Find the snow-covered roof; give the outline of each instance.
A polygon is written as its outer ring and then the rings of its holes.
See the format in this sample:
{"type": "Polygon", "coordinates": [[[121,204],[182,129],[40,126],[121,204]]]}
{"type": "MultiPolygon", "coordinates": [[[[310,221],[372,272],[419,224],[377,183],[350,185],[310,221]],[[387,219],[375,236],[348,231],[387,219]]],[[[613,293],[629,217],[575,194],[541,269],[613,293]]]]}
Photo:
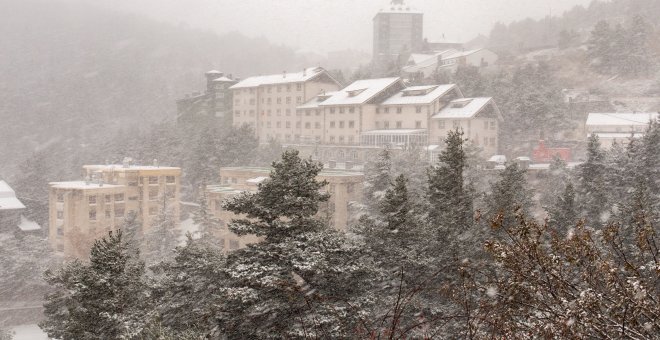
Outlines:
{"type": "Polygon", "coordinates": [[[230,89],[234,89],[256,87],[263,85],[270,85],[303,82],[308,81],[326,72],[326,70],[320,67],[314,67],[312,68],[308,68],[301,72],[293,73],[283,73],[271,75],[249,77],[230,87],[230,89]]]}
{"type": "Polygon", "coordinates": [[[397,77],[385,78],[374,79],[358,80],[354,82],[347,87],[337,92],[329,98],[321,103],[320,106],[347,105],[351,105],[364,104],[375,96],[391,86],[401,81],[401,78],[397,77]]]}
{"type": "Polygon", "coordinates": [[[227,185],[220,185],[214,184],[216,185],[207,185],[207,191],[211,193],[235,194],[239,194],[243,192],[245,192],[245,190],[239,190],[227,185]]]}
{"type": "MultiPolygon", "coordinates": [[[[642,138],[644,135],[644,133],[621,132],[620,132],[596,132],[595,134],[597,135],[599,139],[628,139],[632,137],[633,138],[642,138]]],[[[590,134],[586,135],[589,136],[590,134]]]]}
{"type": "Polygon", "coordinates": [[[322,93],[314,97],[310,100],[302,105],[297,107],[297,109],[314,109],[319,107],[321,103],[322,103],[326,100],[338,92],[336,91],[331,91],[333,92],[328,92],[322,93]]]}
{"type": "Polygon", "coordinates": [[[21,201],[16,198],[14,190],[4,181],[0,181],[0,210],[9,210],[24,209],[26,208],[21,201]]]}
{"type": "Polygon", "coordinates": [[[84,165],[83,168],[95,171],[119,171],[142,170],[181,170],[177,167],[157,166],[131,165],[126,167],[120,164],[112,164],[110,165],[84,165]]]}
{"type": "Polygon", "coordinates": [[[213,74],[221,74],[221,72],[217,70],[211,70],[207,72],[205,73],[210,75],[213,74]]]}
{"type": "Polygon", "coordinates": [[[382,105],[395,105],[418,104],[429,104],[443,96],[456,87],[456,84],[446,84],[442,85],[420,86],[414,86],[405,88],[383,102],[382,105]]]}
{"type": "Polygon", "coordinates": [[[446,60],[449,59],[453,59],[470,55],[478,52],[485,49],[481,48],[478,48],[480,49],[476,49],[464,51],[457,51],[454,53],[445,56],[442,58],[446,60]]]}
{"type": "Polygon", "coordinates": [[[247,180],[246,179],[246,183],[253,184],[259,184],[263,182],[270,177],[262,176],[258,176],[260,177],[251,178],[247,180]]]}
{"type": "Polygon", "coordinates": [[[658,118],[658,112],[650,112],[648,113],[589,113],[586,124],[588,126],[601,126],[605,125],[616,126],[632,126],[647,125],[650,121],[658,118]]]}
{"type": "Polygon", "coordinates": [[[90,181],[68,181],[64,182],[52,182],[48,184],[53,188],[62,189],[78,189],[82,190],[91,189],[100,189],[117,188],[124,187],[124,185],[116,185],[103,183],[102,187],[99,183],[97,183],[90,181]]]}
{"type": "Polygon", "coordinates": [[[21,221],[19,225],[17,226],[23,231],[33,231],[40,230],[41,228],[38,223],[35,222],[28,219],[22,215],[21,216],[21,221]]]}
{"type": "MultiPolygon", "coordinates": [[[[449,119],[472,118],[482,110],[487,105],[492,102],[492,97],[480,97],[476,98],[464,98],[453,100],[440,111],[432,116],[433,119],[449,119]]],[[[499,112],[498,117],[499,119],[499,112]]]]}
{"type": "Polygon", "coordinates": [[[235,81],[227,77],[223,76],[224,77],[220,77],[213,80],[213,82],[233,82],[235,81]]]}

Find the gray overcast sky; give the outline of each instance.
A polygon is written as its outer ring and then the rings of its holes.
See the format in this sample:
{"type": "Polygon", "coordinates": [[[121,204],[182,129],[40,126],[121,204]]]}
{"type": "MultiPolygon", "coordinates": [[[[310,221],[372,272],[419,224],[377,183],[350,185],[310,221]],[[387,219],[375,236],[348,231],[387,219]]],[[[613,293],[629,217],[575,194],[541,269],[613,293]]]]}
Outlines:
{"type": "MultiPolygon", "coordinates": [[[[263,36],[276,43],[282,43],[301,50],[323,52],[351,48],[371,52],[372,19],[379,9],[387,6],[390,0],[86,0],[95,3],[145,14],[156,19],[176,23],[185,23],[192,27],[212,30],[219,32],[238,31],[252,37],[263,36]]],[[[448,40],[467,41],[480,33],[487,34],[494,23],[500,21],[506,23],[528,17],[540,18],[549,14],[558,15],[576,5],[588,5],[592,0],[406,0],[409,5],[425,12],[425,36],[433,41],[445,34],[448,40]]]]}

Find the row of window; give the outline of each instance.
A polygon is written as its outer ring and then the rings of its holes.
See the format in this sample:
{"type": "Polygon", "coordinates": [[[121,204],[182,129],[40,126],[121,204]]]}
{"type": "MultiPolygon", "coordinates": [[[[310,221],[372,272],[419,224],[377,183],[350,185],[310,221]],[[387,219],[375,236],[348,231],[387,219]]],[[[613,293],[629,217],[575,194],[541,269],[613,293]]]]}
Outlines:
{"type": "MultiPolygon", "coordinates": [[[[277,92],[282,92],[282,90],[286,90],[286,92],[290,92],[293,88],[292,84],[283,84],[285,85],[269,86],[261,87],[259,91],[264,92],[271,93],[274,86],[277,92]]],[[[255,87],[250,87],[252,88],[243,89],[242,91],[243,93],[247,93],[254,94],[255,92],[255,87]]],[[[295,90],[298,91],[302,91],[303,89],[303,83],[296,83],[295,86],[295,90]]],[[[241,93],[239,92],[237,91],[237,93],[241,93]]]]}
{"type": "MultiPolygon", "coordinates": [[[[384,108],[377,107],[376,109],[376,113],[390,113],[390,107],[382,107],[384,108]]],[[[397,113],[397,114],[401,114],[403,111],[403,107],[399,106],[397,107],[395,107],[393,111],[397,113]]],[[[423,107],[421,106],[416,106],[415,108],[415,112],[418,113],[422,113],[423,107]]]]}
{"type": "MultiPolygon", "coordinates": [[[[343,121],[338,121],[336,125],[335,121],[330,121],[329,123],[329,127],[332,128],[345,128],[346,126],[345,122],[343,121]]],[[[354,128],[355,126],[355,122],[351,120],[352,121],[348,121],[348,128],[354,128]]]]}
{"type": "MultiPolygon", "coordinates": [[[[293,97],[277,97],[275,98],[270,97],[266,98],[261,98],[261,103],[271,105],[275,102],[277,104],[292,104],[293,97]]],[[[248,104],[253,106],[256,105],[256,101],[255,97],[250,99],[243,99],[242,104],[248,104]]],[[[296,104],[301,105],[303,102],[303,96],[296,96],[296,104]]],[[[241,105],[241,98],[236,98],[234,101],[235,105],[241,105]]]]}
{"type": "Polygon", "coordinates": [[[332,143],[343,144],[347,143],[349,144],[353,144],[355,143],[355,139],[354,136],[346,136],[348,137],[342,136],[329,136],[329,141],[332,145],[332,143]]]}
{"type": "MultiPolygon", "coordinates": [[[[496,130],[497,126],[497,125],[496,121],[484,121],[484,129],[496,130]]],[[[444,120],[438,120],[437,123],[437,127],[440,129],[445,129],[446,127],[446,121],[444,120]]],[[[460,120],[453,120],[452,123],[452,128],[456,128],[461,127],[462,124],[460,120]]],[[[471,126],[471,121],[467,119],[467,127],[470,128],[471,126]]]]}
{"type": "MultiPolygon", "coordinates": [[[[375,123],[376,129],[389,129],[392,127],[397,129],[401,129],[405,127],[403,127],[403,122],[401,121],[397,121],[392,124],[391,125],[389,121],[376,121],[375,123]]],[[[415,121],[415,129],[421,129],[423,128],[422,121],[415,121]]]]}

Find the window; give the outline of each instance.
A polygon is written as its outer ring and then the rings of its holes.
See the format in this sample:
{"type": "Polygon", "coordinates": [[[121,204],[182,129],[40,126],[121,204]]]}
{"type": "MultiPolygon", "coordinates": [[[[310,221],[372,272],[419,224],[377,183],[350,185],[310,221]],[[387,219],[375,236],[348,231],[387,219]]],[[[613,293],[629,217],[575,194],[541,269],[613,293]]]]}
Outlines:
{"type": "Polygon", "coordinates": [[[354,136],[349,136],[348,139],[348,141],[351,145],[354,141],[354,136]]]}
{"type": "Polygon", "coordinates": [[[255,99],[250,99],[249,102],[250,105],[255,105],[256,102],[255,99]]]}
{"type": "Polygon", "coordinates": [[[350,183],[347,186],[347,193],[353,193],[354,191],[354,184],[350,183]]]}
{"type": "Polygon", "coordinates": [[[355,126],[355,122],[353,121],[349,121],[348,124],[349,128],[354,128],[355,126]]]}
{"type": "Polygon", "coordinates": [[[389,113],[389,108],[387,107],[383,109],[384,114],[385,113],[389,113]]]}
{"type": "Polygon", "coordinates": [[[331,121],[330,124],[330,128],[335,128],[335,121],[331,121]]]}
{"type": "Polygon", "coordinates": [[[63,211],[57,211],[57,219],[63,219],[63,211]]]}
{"type": "Polygon", "coordinates": [[[305,110],[305,115],[307,116],[311,116],[311,110],[307,109],[309,110],[305,110]]]}
{"type": "Polygon", "coordinates": [[[291,90],[291,85],[289,84],[287,84],[286,87],[287,92],[290,92],[291,90]]]}
{"type": "Polygon", "coordinates": [[[330,108],[330,113],[333,114],[335,113],[335,108],[330,108]]]}
{"type": "Polygon", "coordinates": [[[281,92],[281,86],[278,85],[277,88],[277,92],[281,92]]]}
{"type": "Polygon", "coordinates": [[[330,142],[333,143],[335,142],[335,136],[330,136],[330,142]]]}
{"type": "Polygon", "coordinates": [[[115,217],[118,218],[123,218],[124,216],[124,208],[122,207],[120,208],[115,208],[115,217]]]}
{"type": "Polygon", "coordinates": [[[286,109],[285,113],[286,111],[286,116],[290,116],[291,114],[291,110],[290,109],[286,109]]]}
{"type": "Polygon", "coordinates": [[[123,193],[121,194],[115,194],[115,201],[124,201],[124,195],[123,193]]]}
{"type": "Polygon", "coordinates": [[[339,113],[345,113],[345,109],[342,107],[339,108],[339,113]]]}
{"type": "Polygon", "coordinates": [[[130,201],[137,201],[138,199],[138,197],[136,196],[131,196],[127,199],[130,201]]]}
{"type": "Polygon", "coordinates": [[[397,121],[396,124],[396,128],[400,129],[401,127],[402,129],[402,121],[397,121]]]}
{"type": "Polygon", "coordinates": [[[89,220],[95,221],[96,219],[96,211],[95,209],[91,209],[89,212],[89,220]]]}
{"type": "Polygon", "coordinates": [[[301,127],[301,122],[299,121],[297,122],[296,123],[296,128],[300,129],[301,127]]]}
{"type": "Polygon", "coordinates": [[[112,200],[112,195],[105,195],[105,203],[110,203],[112,200]]]}
{"type": "Polygon", "coordinates": [[[484,129],[488,129],[489,127],[489,123],[488,121],[484,121],[484,129]]]}
{"type": "Polygon", "coordinates": [[[316,109],[315,112],[316,116],[320,116],[321,115],[321,111],[318,109],[316,109]]]}
{"type": "Polygon", "coordinates": [[[311,129],[311,124],[310,122],[306,122],[305,125],[305,129],[311,129]]]}
{"type": "Polygon", "coordinates": [[[111,212],[110,210],[106,210],[105,213],[105,218],[107,219],[111,218],[111,212]]]}
{"type": "Polygon", "coordinates": [[[316,122],[315,124],[315,128],[317,129],[321,129],[321,124],[320,122],[316,122]]]}
{"type": "Polygon", "coordinates": [[[445,129],[445,121],[441,120],[440,119],[437,123],[438,128],[441,129],[445,129]]]}
{"type": "Polygon", "coordinates": [[[385,129],[389,129],[389,121],[385,121],[384,120],[383,125],[385,129]]]}
{"type": "Polygon", "coordinates": [[[297,83],[296,86],[296,90],[298,91],[302,91],[302,83],[297,83]]]}
{"type": "Polygon", "coordinates": [[[157,215],[158,211],[158,208],[156,207],[150,207],[149,210],[149,214],[150,216],[154,216],[157,215]]]}
{"type": "Polygon", "coordinates": [[[281,116],[281,109],[276,109],[276,112],[277,116],[281,116]]]}
{"type": "Polygon", "coordinates": [[[402,113],[402,107],[397,107],[396,109],[396,113],[398,114],[402,113]]]}
{"type": "Polygon", "coordinates": [[[166,183],[169,184],[173,184],[177,181],[176,180],[175,176],[166,176],[166,183]]]}
{"type": "Polygon", "coordinates": [[[489,138],[485,137],[483,139],[483,145],[486,146],[488,145],[488,139],[489,138]]]}
{"type": "Polygon", "coordinates": [[[349,107],[349,113],[354,113],[355,112],[355,108],[353,107],[349,107]]]}
{"type": "Polygon", "coordinates": [[[271,128],[271,123],[269,120],[266,124],[267,128],[271,128]]]}
{"type": "Polygon", "coordinates": [[[57,196],[57,202],[64,202],[64,194],[62,193],[58,193],[57,196]]]}
{"type": "Polygon", "coordinates": [[[415,123],[416,129],[421,129],[422,127],[422,122],[420,121],[416,121],[415,123]]]}
{"type": "Polygon", "coordinates": [[[158,196],[158,189],[153,188],[155,189],[149,189],[149,200],[152,201],[157,200],[158,196]]]}
{"type": "Polygon", "coordinates": [[[496,144],[496,139],[493,137],[491,137],[490,140],[490,144],[491,146],[495,146],[496,144]]]}
{"type": "Polygon", "coordinates": [[[286,104],[291,104],[291,97],[286,97],[286,104]]]}
{"type": "Polygon", "coordinates": [[[277,128],[281,128],[281,123],[279,120],[277,123],[276,121],[276,126],[277,128]]]}
{"type": "Polygon", "coordinates": [[[286,121],[286,128],[291,128],[291,124],[290,121],[286,121]]]}
{"type": "Polygon", "coordinates": [[[57,235],[59,236],[63,236],[64,234],[64,232],[63,227],[58,227],[57,230],[57,235]]]}
{"type": "Polygon", "coordinates": [[[380,108],[376,108],[375,113],[378,113],[376,114],[380,113],[380,108]]]}
{"type": "Polygon", "coordinates": [[[421,113],[422,111],[422,107],[420,106],[416,106],[416,113],[421,113]]]}
{"type": "Polygon", "coordinates": [[[278,97],[277,100],[277,104],[281,104],[282,102],[281,98],[278,97]]]}
{"type": "Polygon", "coordinates": [[[302,98],[301,96],[297,96],[296,98],[296,102],[297,104],[301,104],[302,102],[302,98]]]}
{"type": "Polygon", "coordinates": [[[345,122],[343,121],[339,121],[339,128],[344,128],[345,126],[345,122]]]}
{"type": "Polygon", "coordinates": [[[452,123],[454,128],[458,128],[461,127],[461,122],[458,120],[454,120],[452,123]]]}
{"type": "Polygon", "coordinates": [[[267,93],[271,93],[271,87],[267,87],[266,90],[267,93]]]}
{"type": "Polygon", "coordinates": [[[492,130],[496,130],[496,123],[495,121],[491,121],[490,124],[490,129],[492,130]]]}
{"type": "MultiPolygon", "coordinates": [[[[338,140],[340,144],[343,144],[344,142],[344,136],[339,136],[338,140]]],[[[343,157],[343,153],[341,157],[342,159],[343,157]]]]}
{"type": "Polygon", "coordinates": [[[96,201],[97,197],[95,195],[93,196],[89,196],[88,198],[89,204],[96,204],[97,200],[96,201]]]}
{"type": "Polygon", "coordinates": [[[158,177],[156,176],[149,176],[149,184],[158,184],[158,177]]]}

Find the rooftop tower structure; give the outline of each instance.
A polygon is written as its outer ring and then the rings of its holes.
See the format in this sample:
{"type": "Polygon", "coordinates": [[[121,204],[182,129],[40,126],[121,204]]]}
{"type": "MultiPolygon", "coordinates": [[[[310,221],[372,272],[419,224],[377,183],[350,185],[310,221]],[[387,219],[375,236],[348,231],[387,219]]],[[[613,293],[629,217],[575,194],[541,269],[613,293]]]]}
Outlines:
{"type": "Polygon", "coordinates": [[[374,30],[373,47],[373,63],[376,69],[381,72],[386,71],[390,68],[393,63],[400,61],[405,61],[411,53],[422,51],[424,45],[423,34],[423,13],[410,7],[404,0],[392,0],[389,6],[380,10],[373,19],[374,30]]]}

